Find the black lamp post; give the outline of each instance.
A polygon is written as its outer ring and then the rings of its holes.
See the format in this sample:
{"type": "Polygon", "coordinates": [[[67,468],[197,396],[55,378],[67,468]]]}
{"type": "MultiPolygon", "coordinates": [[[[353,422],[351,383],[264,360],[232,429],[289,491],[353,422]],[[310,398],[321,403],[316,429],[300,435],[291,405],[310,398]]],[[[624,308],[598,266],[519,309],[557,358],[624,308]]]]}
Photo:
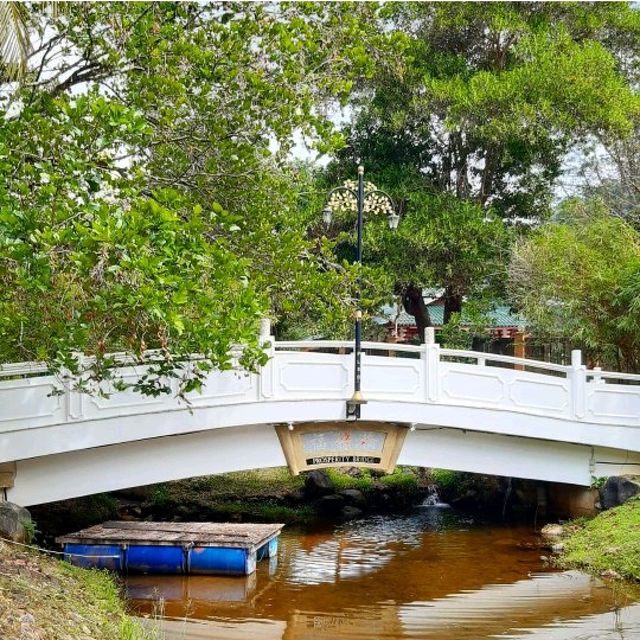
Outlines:
{"type": "MultiPolygon", "coordinates": [[[[358,168],[358,175],[357,190],[347,186],[336,187],[327,194],[327,204],[322,213],[325,224],[330,224],[332,218],[331,197],[334,193],[346,192],[355,198],[357,207],[357,244],[356,261],[360,267],[362,263],[362,242],[365,201],[372,196],[380,201],[386,200],[390,211],[388,220],[390,229],[396,230],[399,220],[393,200],[386,192],[376,189],[365,192],[364,177],[364,168],[361,164],[358,168]]],[[[347,419],[360,419],[360,407],[367,402],[364,398],[361,391],[361,326],[362,312],[360,308],[361,286],[360,277],[358,277],[356,296],[355,331],[354,366],[354,392],[352,398],[347,401],[346,413],[347,419]]]]}

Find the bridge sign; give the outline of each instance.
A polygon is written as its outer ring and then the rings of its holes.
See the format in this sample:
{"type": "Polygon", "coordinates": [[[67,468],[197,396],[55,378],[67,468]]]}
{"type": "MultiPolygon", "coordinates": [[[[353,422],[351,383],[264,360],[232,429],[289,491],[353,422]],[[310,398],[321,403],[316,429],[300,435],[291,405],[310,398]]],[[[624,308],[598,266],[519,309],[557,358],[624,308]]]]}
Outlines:
{"type": "Polygon", "coordinates": [[[390,473],[395,467],[398,456],[402,448],[407,427],[395,424],[367,422],[319,422],[298,424],[291,428],[286,425],[278,425],[276,429],[290,470],[295,474],[310,469],[345,465],[377,469],[390,473]]]}

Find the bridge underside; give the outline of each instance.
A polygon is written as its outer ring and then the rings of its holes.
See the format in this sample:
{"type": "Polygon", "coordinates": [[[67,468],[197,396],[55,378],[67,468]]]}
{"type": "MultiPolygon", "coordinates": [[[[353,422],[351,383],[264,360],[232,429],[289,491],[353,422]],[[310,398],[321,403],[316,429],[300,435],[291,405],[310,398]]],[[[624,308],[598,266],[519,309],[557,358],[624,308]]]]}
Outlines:
{"type": "MultiPolygon", "coordinates": [[[[240,427],[222,428],[124,443],[16,461],[14,486],[5,490],[8,500],[26,506],[119,489],[224,472],[273,467],[288,464],[275,428],[271,423],[240,427]]],[[[640,454],[605,448],[420,424],[412,431],[408,431],[396,463],[589,486],[593,477],[640,473],[640,454]]]]}

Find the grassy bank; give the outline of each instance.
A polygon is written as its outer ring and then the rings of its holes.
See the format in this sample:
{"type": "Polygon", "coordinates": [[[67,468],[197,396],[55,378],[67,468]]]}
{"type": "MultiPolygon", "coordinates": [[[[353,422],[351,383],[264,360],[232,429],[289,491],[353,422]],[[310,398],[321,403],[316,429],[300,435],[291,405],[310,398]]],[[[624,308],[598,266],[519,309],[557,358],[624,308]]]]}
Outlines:
{"type": "MultiPolygon", "coordinates": [[[[144,512],[158,516],[178,516],[184,519],[204,518],[216,520],[245,520],[249,521],[284,522],[288,524],[308,524],[321,517],[314,502],[304,495],[305,475],[293,476],[286,467],[276,468],[223,474],[167,483],[154,486],[143,506],[144,512]]],[[[382,491],[398,498],[398,504],[410,502],[418,493],[417,475],[412,471],[399,468],[388,476],[376,477],[367,469],[358,470],[355,474],[344,473],[336,469],[325,469],[335,492],[347,489],[358,489],[366,497],[382,491]]]]}
{"type": "Polygon", "coordinates": [[[567,537],[563,539],[565,553],[557,560],[561,566],[579,568],[600,575],[618,575],[629,580],[640,581],[640,498],[636,498],[619,507],[604,512],[590,520],[579,520],[569,525],[567,537]]]}
{"type": "Polygon", "coordinates": [[[229,473],[195,478],[156,485],[144,505],[145,512],[162,516],[172,514],[188,519],[203,517],[214,520],[241,520],[294,523],[303,524],[313,519],[314,511],[306,504],[293,504],[289,498],[302,490],[304,483],[304,477],[291,475],[287,468],[274,468],[261,470],[229,473]]]}
{"type": "Polygon", "coordinates": [[[0,541],[0,639],[9,640],[148,640],[152,637],[135,621],[126,615],[118,588],[112,577],[105,572],[83,570],[35,552],[0,541]]]}

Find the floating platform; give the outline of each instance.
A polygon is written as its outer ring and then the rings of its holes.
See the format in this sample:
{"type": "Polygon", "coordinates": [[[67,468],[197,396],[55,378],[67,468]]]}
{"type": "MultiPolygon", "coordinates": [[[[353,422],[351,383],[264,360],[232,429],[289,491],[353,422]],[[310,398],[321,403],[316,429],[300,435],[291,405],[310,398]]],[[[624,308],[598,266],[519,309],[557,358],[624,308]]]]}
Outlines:
{"type": "Polygon", "coordinates": [[[257,561],[275,556],[278,548],[278,537],[284,525],[280,524],[189,523],[139,522],[125,522],[111,521],[57,538],[56,542],[63,545],[65,560],[79,567],[107,569],[123,573],[248,575],[255,571],[257,561]]]}

